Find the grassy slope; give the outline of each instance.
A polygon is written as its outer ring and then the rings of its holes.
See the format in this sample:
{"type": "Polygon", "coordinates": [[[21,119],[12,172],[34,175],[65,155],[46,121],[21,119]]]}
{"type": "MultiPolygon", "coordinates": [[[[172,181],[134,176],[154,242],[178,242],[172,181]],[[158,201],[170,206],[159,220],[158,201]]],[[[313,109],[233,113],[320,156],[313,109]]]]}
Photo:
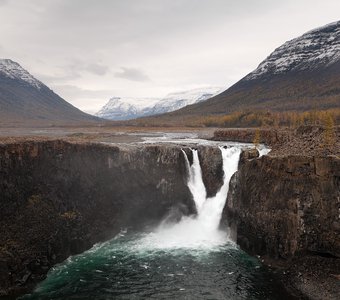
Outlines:
{"type": "Polygon", "coordinates": [[[241,80],[226,91],[204,102],[188,106],[174,112],[152,117],[139,119],[138,121],[129,122],[136,125],[171,125],[175,124],[182,125],[188,125],[197,123],[197,120],[205,116],[229,114],[244,111],[266,110],[279,112],[286,111],[296,111],[323,110],[333,108],[340,108],[340,62],[328,68],[320,69],[313,71],[294,73],[290,73],[261,78],[249,81],[241,80]]]}

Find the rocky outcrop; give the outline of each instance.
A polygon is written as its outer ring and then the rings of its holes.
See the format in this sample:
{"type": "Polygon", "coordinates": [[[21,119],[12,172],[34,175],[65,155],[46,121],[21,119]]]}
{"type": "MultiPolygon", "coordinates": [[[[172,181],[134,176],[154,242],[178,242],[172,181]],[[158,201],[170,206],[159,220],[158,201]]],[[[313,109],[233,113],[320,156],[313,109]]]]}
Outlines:
{"type": "Polygon", "coordinates": [[[242,247],[255,254],[265,254],[277,258],[289,258],[299,253],[308,251],[328,254],[340,257],[340,228],[339,224],[340,194],[340,159],[332,156],[322,158],[297,156],[277,157],[265,156],[258,159],[244,160],[239,169],[232,179],[227,204],[224,211],[224,216],[237,231],[237,241],[242,247]]]}
{"type": "Polygon", "coordinates": [[[265,128],[260,128],[256,129],[252,128],[244,129],[223,129],[215,131],[214,134],[213,140],[222,141],[234,141],[248,143],[253,143],[256,133],[258,134],[259,142],[265,144],[271,148],[271,156],[285,156],[289,155],[304,156],[317,156],[340,155],[340,126],[336,126],[329,128],[319,125],[304,125],[296,128],[275,129],[265,128]]]}
{"type": "Polygon", "coordinates": [[[199,158],[202,172],[203,181],[206,188],[207,197],[211,197],[214,196],[223,184],[223,162],[220,148],[213,147],[209,147],[201,146],[198,149],[199,158]]]}
{"type": "MultiPolygon", "coordinates": [[[[71,255],[81,252],[91,247],[94,243],[108,239],[125,227],[139,229],[143,226],[152,225],[159,221],[174,207],[183,214],[195,212],[192,197],[186,185],[187,173],[183,154],[180,148],[174,145],[124,145],[116,146],[100,144],[71,143],[59,140],[35,142],[31,141],[0,144],[0,295],[16,292],[24,291],[43,278],[50,267],[71,255]]],[[[205,180],[211,193],[220,187],[213,179],[216,175],[221,175],[220,168],[221,158],[215,160],[215,156],[222,156],[216,151],[208,148],[201,153],[206,175],[205,180]],[[209,165],[209,157],[215,162],[209,165]]]]}
{"type": "Polygon", "coordinates": [[[268,145],[272,145],[276,143],[281,140],[285,140],[287,136],[285,132],[276,130],[269,129],[265,129],[261,128],[262,129],[247,128],[249,129],[224,129],[218,130],[214,132],[213,140],[218,141],[229,141],[245,143],[253,143],[255,136],[257,130],[259,134],[259,142],[268,145]]]}

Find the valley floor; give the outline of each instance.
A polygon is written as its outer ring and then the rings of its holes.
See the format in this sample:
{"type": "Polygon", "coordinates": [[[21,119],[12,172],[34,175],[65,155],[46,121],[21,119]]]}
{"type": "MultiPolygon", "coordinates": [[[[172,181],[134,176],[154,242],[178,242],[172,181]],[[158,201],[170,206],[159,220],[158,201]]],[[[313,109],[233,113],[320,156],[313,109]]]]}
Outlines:
{"type": "Polygon", "coordinates": [[[264,143],[272,149],[270,155],[280,156],[291,155],[299,155],[316,156],[333,155],[340,156],[340,126],[334,127],[331,132],[325,132],[325,129],[319,126],[302,126],[294,129],[288,128],[262,128],[258,129],[250,128],[225,128],[221,129],[212,127],[144,127],[124,126],[70,127],[48,127],[34,128],[0,127],[0,141],[31,140],[60,139],[60,138],[77,142],[97,142],[120,143],[127,143],[142,142],[143,138],[170,135],[175,133],[181,135],[186,138],[190,137],[197,138],[253,143],[257,130],[259,133],[259,142],[264,143]]]}
{"type": "Polygon", "coordinates": [[[199,138],[206,138],[208,139],[212,137],[216,128],[202,128],[174,127],[122,127],[60,127],[34,128],[0,127],[0,141],[30,140],[63,139],[82,142],[100,142],[125,143],[142,142],[144,137],[148,137],[161,136],[165,134],[179,133],[185,136],[199,138]]]}

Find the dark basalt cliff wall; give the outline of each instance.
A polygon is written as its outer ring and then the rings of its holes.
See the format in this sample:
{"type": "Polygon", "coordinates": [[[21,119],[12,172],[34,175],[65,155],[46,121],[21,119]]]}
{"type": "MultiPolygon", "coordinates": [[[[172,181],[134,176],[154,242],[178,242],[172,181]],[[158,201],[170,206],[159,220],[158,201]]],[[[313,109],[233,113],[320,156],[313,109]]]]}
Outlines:
{"type": "MultiPolygon", "coordinates": [[[[71,255],[84,251],[97,242],[111,238],[124,227],[139,229],[148,225],[155,225],[175,206],[180,214],[194,213],[194,207],[191,194],[186,185],[187,175],[184,157],[180,147],[169,145],[125,145],[115,146],[99,144],[70,143],[56,140],[36,142],[32,141],[0,145],[0,295],[23,291],[29,288],[44,277],[50,267],[71,255]]],[[[222,161],[219,149],[208,148],[200,149],[203,157],[209,156],[215,164],[208,164],[208,158],[203,159],[205,178],[210,193],[216,192],[222,179],[216,181],[216,174],[222,174],[222,161]]],[[[185,151],[190,154],[189,149],[185,151]]]]}
{"type": "Polygon", "coordinates": [[[322,158],[314,157],[301,157],[297,156],[279,157],[264,156],[259,159],[245,160],[241,162],[239,170],[232,179],[227,204],[224,211],[224,216],[237,231],[237,242],[243,247],[252,253],[269,255],[276,258],[289,258],[300,252],[307,251],[325,253],[340,257],[340,220],[339,216],[340,206],[340,159],[332,156],[322,158]]]}
{"type": "MultiPolygon", "coordinates": [[[[156,145],[111,145],[88,143],[72,143],[60,140],[48,141],[31,141],[0,144],[0,296],[27,291],[44,278],[50,267],[71,255],[84,251],[97,242],[109,239],[123,228],[130,227],[137,230],[157,223],[170,212],[179,212],[174,218],[195,212],[191,194],[186,184],[187,174],[184,156],[180,147],[172,144],[156,145]]],[[[340,273],[340,216],[340,159],[336,156],[315,157],[309,156],[264,156],[258,159],[256,151],[248,150],[241,155],[239,170],[232,178],[226,207],[223,212],[223,223],[229,226],[238,244],[249,253],[264,256],[276,261],[283,261],[287,271],[286,262],[293,261],[297,258],[304,258],[292,264],[290,272],[296,271],[297,275],[311,269],[315,280],[310,285],[322,291],[317,283],[323,281],[328,282],[329,278],[340,273]],[[307,257],[310,253],[317,254],[318,259],[307,257]],[[319,272],[315,273],[315,261],[319,264],[319,272]],[[298,268],[301,263],[306,269],[298,268]],[[325,261],[324,256],[331,257],[325,261]],[[326,261],[327,273],[324,267],[326,261]]],[[[222,184],[223,173],[221,152],[217,147],[198,147],[204,183],[209,197],[214,195],[222,184]]],[[[187,158],[192,162],[192,152],[186,147],[187,158]]],[[[307,289],[305,285],[297,289],[307,289]]]]}
{"type": "Polygon", "coordinates": [[[337,277],[340,273],[340,158],[335,156],[316,157],[306,156],[264,156],[256,159],[247,159],[247,155],[243,155],[244,159],[240,160],[239,170],[234,175],[231,181],[227,202],[223,212],[223,220],[230,227],[232,236],[243,249],[254,255],[260,255],[272,265],[282,269],[282,275],[286,285],[307,295],[308,299],[337,299],[340,287],[337,277]]]}

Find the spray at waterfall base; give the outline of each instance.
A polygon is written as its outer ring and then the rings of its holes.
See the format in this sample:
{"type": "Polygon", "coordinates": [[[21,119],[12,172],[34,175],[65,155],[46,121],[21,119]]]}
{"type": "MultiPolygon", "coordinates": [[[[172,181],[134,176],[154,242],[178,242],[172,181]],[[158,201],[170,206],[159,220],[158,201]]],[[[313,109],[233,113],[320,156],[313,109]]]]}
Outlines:
{"type": "Polygon", "coordinates": [[[229,241],[227,232],[219,230],[219,226],[223,209],[225,204],[229,188],[229,183],[232,176],[237,170],[241,150],[238,146],[229,148],[219,147],[223,161],[223,170],[224,172],[223,185],[214,197],[207,197],[207,193],[202,178],[202,172],[199,159],[198,150],[191,149],[193,158],[192,164],[190,164],[186,151],[182,150],[187,168],[188,172],[188,179],[187,184],[193,198],[197,211],[197,215],[193,216],[184,216],[178,223],[168,222],[163,222],[154,232],[150,233],[141,240],[140,248],[154,248],[158,249],[167,248],[201,248],[208,249],[223,245],[229,241]]]}

